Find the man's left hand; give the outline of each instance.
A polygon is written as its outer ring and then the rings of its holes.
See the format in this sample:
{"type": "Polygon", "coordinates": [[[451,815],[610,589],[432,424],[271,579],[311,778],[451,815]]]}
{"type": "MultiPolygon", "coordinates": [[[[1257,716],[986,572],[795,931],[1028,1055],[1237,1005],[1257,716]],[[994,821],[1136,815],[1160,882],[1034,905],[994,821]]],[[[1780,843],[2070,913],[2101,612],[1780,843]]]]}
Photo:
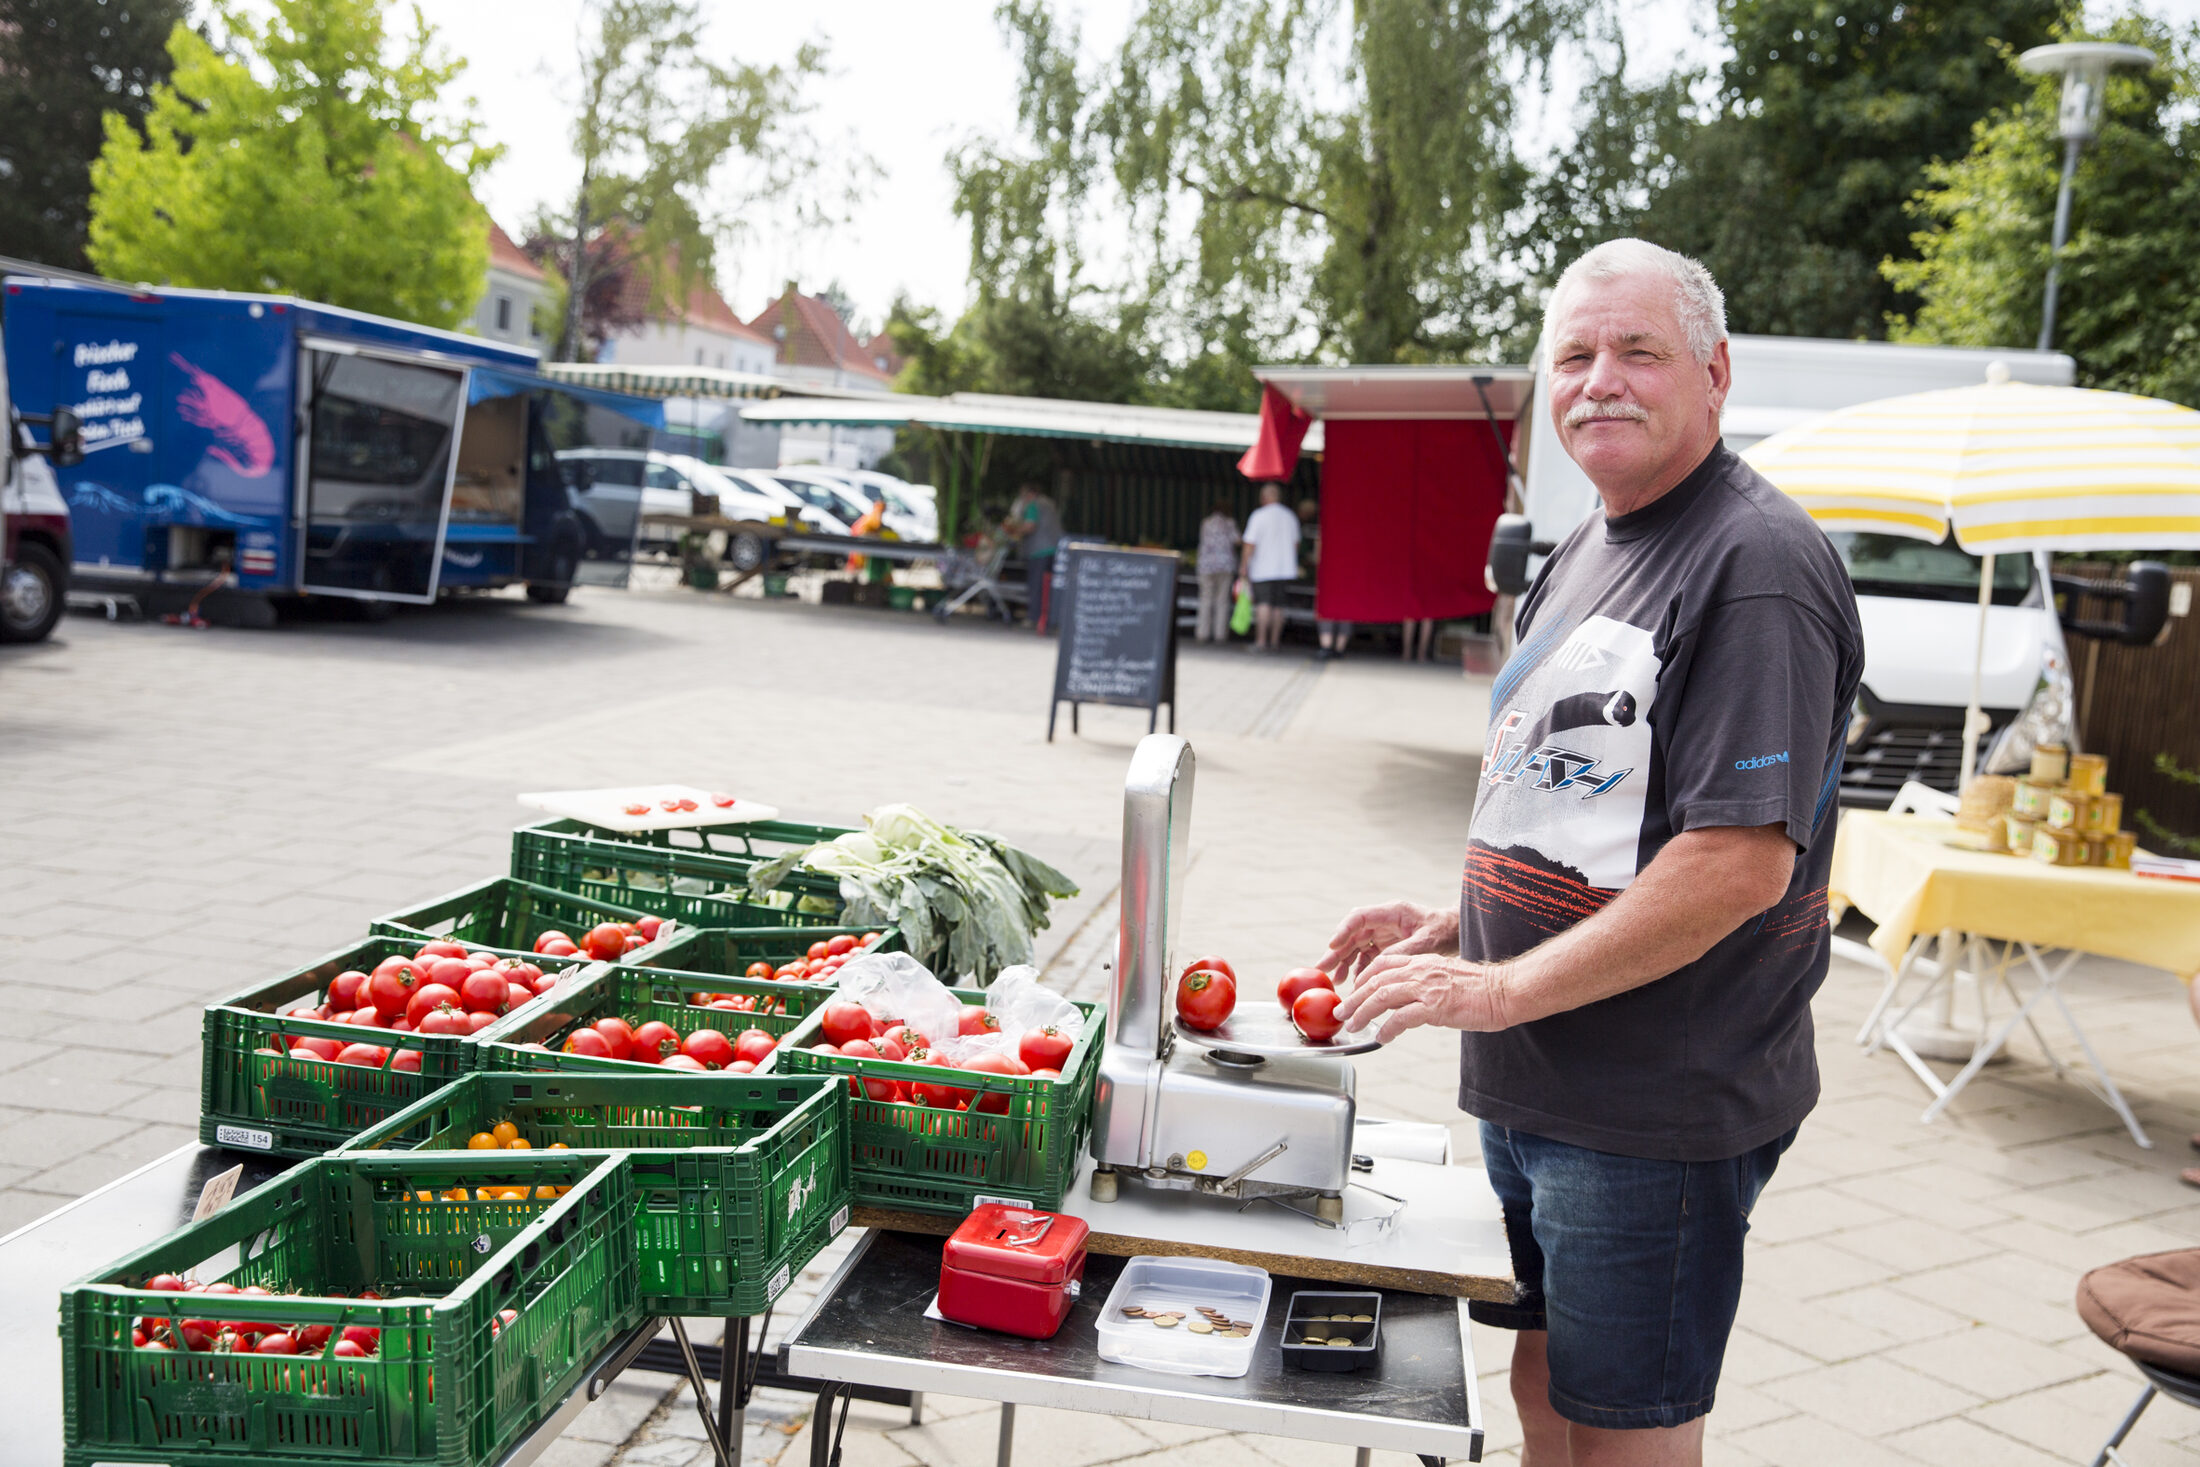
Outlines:
{"type": "Polygon", "coordinates": [[[1475,963],[1437,953],[1405,954],[1385,952],[1368,965],[1337,1012],[1351,1033],[1376,1025],[1376,1040],[1387,1044],[1412,1028],[1425,1025],[1475,1032],[1495,1032],[1511,1026],[1506,1014],[1504,968],[1500,965],[1475,963]]]}

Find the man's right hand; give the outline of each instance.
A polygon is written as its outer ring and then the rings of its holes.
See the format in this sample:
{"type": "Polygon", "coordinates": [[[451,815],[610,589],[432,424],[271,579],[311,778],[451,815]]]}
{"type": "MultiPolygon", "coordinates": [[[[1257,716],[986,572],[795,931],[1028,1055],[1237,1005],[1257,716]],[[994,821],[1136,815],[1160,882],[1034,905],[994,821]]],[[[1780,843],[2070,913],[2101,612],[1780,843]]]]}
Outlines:
{"type": "Polygon", "coordinates": [[[1340,925],[1318,966],[1342,984],[1387,950],[1402,955],[1437,953],[1456,955],[1460,935],[1457,909],[1438,910],[1402,901],[1354,909],[1340,925]]]}

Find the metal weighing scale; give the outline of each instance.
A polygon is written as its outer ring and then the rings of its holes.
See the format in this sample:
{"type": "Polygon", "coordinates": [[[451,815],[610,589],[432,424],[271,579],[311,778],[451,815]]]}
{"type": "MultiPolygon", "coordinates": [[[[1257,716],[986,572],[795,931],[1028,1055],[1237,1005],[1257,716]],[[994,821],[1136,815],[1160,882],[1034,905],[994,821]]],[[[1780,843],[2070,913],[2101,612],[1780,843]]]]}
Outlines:
{"type": "Polygon", "coordinates": [[[1343,1193],[1354,1167],[1355,1073],[1347,1057],[1379,1048],[1372,1036],[1312,1045],[1257,984],[1221,1028],[1204,1033],[1185,1026],[1174,1017],[1175,964],[1172,946],[1187,868],[1195,757],[1187,740],[1171,735],[1148,735],[1136,747],[1126,780],[1119,950],[1115,967],[1115,999],[1094,1102],[1091,1195],[1098,1202],[1114,1201],[1121,1181],[1241,1200],[1312,1201],[1314,1218],[1332,1226],[1343,1218],[1343,1193]]]}

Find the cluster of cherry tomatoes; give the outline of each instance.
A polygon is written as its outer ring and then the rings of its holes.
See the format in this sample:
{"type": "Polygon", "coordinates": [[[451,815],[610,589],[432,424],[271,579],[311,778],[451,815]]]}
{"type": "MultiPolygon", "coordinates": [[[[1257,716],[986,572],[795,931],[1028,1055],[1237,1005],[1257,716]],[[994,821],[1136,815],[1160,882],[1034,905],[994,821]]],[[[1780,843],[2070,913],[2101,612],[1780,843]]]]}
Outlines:
{"type": "MultiPolygon", "coordinates": [[[[1210,956],[1194,960],[1181,973],[1176,994],[1177,1016],[1189,1027],[1206,1033],[1218,1029],[1234,1012],[1237,989],[1235,970],[1223,958],[1210,956]]],[[[1295,968],[1286,973],[1277,988],[1277,1001],[1305,1038],[1314,1043],[1328,1043],[1342,1028],[1335,1012],[1341,1000],[1328,973],[1315,968],[1295,968]]]]}
{"type": "MultiPolygon", "coordinates": [[[[211,1318],[172,1318],[145,1316],[133,1321],[132,1344],[141,1349],[292,1356],[321,1354],[336,1331],[335,1325],[290,1325],[211,1318]]],[[[149,1291],[196,1295],[205,1300],[204,1310],[212,1310],[214,1298],[278,1297],[259,1285],[239,1286],[225,1282],[202,1284],[171,1274],[158,1274],[143,1285],[149,1291]]],[[[332,1350],[336,1358],[369,1358],[378,1352],[380,1329],[372,1325],[345,1325],[332,1350]]],[[[355,1297],[371,1301],[383,1297],[371,1289],[355,1297]]],[[[345,1298],[341,1293],[314,1297],[345,1298]]]]}
{"type": "Polygon", "coordinates": [[[870,932],[858,937],[846,933],[812,943],[804,955],[776,966],[764,961],[751,962],[743,975],[751,979],[792,982],[829,982],[845,962],[875,946],[881,939],[881,933],[870,932]]]}
{"type": "Polygon", "coordinates": [[[602,961],[612,961],[656,939],[665,921],[657,916],[645,916],[632,923],[609,921],[598,924],[576,938],[561,930],[546,931],[536,938],[532,951],[550,957],[584,957],[602,961]]]}
{"type": "MultiPolygon", "coordinates": [[[[936,1066],[948,1072],[939,1079],[904,1081],[875,1076],[850,1076],[849,1089],[855,1097],[882,1103],[904,1103],[934,1109],[1006,1114],[1011,1097],[1005,1093],[980,1094],[953,1084],[949,1077],[958,1072],[1059,1079],[1061,1067],[1074,1048],[1074,1039],[1054,1026],[1027,1031],[1018,1040],[1017,1053],[993,1052],[956,1064],[934,1050],[927,1037],[898,1022],[877,1020],[859,1003],[842,1001],[826,1004],[818,1022],[824,1039],[811,1047],[817,1052],[861,1060],[886,1060],[936,1066]]],[[[959,1019],[958,1035],[965,1037],[1000,1031],[997,1018],[982,1008],[967,1005],[959,1019]]]]}
{"type": "MultiPolygon", "coordinates": [[[[448,940],[433,940],[411,955],[385,957],[371,972],[347,969],[330,981],[319,1004],[292,1009],[287,1016],[318,1019],[372,1030],[462,1037],[481,1031],[501,1016],[545,992],[571,969],[545,967],[518,957],[503,958],[448,940]]],[[[398,1048],[393,1060],[391,1048],[364,1038],[348,1043],[325,1036],[278,1037],[254,1053],[342,1064],[417,1072],[421,1063],[420,1050],[398,1048]]]]}

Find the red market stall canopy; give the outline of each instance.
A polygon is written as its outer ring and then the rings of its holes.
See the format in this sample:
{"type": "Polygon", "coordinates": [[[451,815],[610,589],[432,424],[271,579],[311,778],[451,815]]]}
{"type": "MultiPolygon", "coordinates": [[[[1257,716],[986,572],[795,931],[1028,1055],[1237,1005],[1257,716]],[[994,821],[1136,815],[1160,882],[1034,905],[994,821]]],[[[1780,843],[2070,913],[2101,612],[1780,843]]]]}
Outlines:
{"type": "Polygon", "coordinates": [[[1323,619],[1380,622],[1479,615],[1495,603],[1484,576],[1491,531],[1506,502],[1511,442],[1532,395],[1533,372],[1526,366],[1438,366],[1258,367],[1254,375],[1265,384],[1261,437],[1241,464],[1264,477],[1291,472],[1298,454],[1288,442],[1293,429],[1324,434],[1320,556],[1316,592],[1316,612],[1323,619]]]}

